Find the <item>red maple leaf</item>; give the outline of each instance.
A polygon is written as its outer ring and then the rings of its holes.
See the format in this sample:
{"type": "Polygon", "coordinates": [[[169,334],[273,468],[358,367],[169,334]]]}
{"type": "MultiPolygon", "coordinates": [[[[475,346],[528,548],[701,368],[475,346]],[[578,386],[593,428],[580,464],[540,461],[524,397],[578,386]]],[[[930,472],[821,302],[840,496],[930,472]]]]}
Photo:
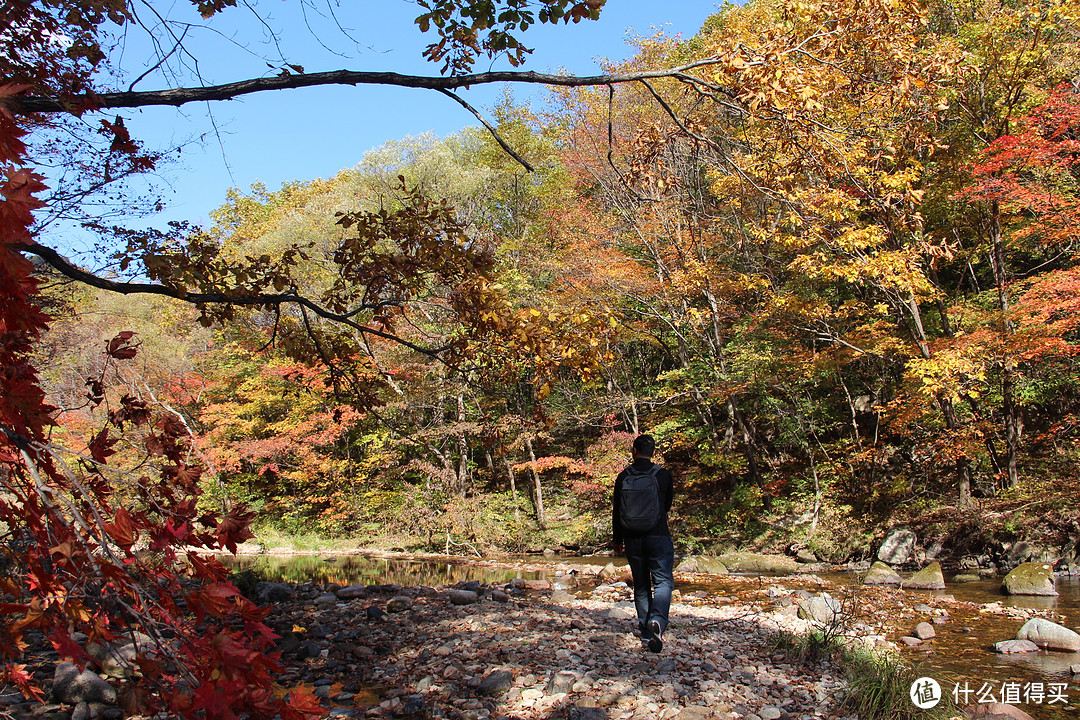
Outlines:
{"type": "Polygon", "coordinates": [[[108,457],[114,454],[115,450],[112,449],[119,439],[110,439],[108,435],[108,427],[101,430],[90,443],[88,448],[94,461],[102,464],[106,463],[108,457]]]}
{"type": "Polygon", "coordinates": [[[291,692],[285,705],[281,710],[282,720],[311,720],[315,718],[322,718],[328,711],[321,706],[317,697],[305,688],[299,688],[291,692]]]}
{"type": "Polygon", "coordinates": [[[142,343],[129,343],[135,334],[133,331],[123,331],[118,334],[106,344],[106,353],[110,356],[117,359],[130,359],[136,356],[138,347],[142,343]]]}
{"type": "Polygon", "coordinates": [[[22,664],[6,663],[2,671],[0,671],[0,681],[6,681],[14,683],[25,699],[43,703],[44,697],[43,692],[38,686],[34,684],[32,676],[26,672],[26,665],[22,664]]]}
{"type": "Polygon", "coordinates": [[[189,606],[196,610],[211,614],[216,617],[223,617],[235,608],[232,598],[236,597],[240,594],[236,587],[224,582],[207,584],[204,588],[188,594],[187,599],[189,606]]]}
{"type": "Polygon", "coordinates": [[[128,552],[137,540],[138,533],[132,521],[131,515],[125,508],[121,507],[117,511],[114,518],[114,522],[105,524],[104,529],[117,543],[122,549],[128,552]]]}

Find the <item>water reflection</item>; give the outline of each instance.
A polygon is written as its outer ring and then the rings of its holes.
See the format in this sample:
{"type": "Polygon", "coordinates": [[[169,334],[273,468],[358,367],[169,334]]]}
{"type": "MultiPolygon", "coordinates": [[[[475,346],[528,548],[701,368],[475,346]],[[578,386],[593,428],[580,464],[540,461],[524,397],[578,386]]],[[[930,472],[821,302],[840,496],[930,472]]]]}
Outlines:
{"type": "Polygon", "coordinates": [[[479,566],[454,559],[437,559],[381,558],[358,555],[334,556],[298,556],[243,556],[237,557],[225,556],[221,559],[235,571],[251,570],[265,580],[299,583],[336,583],[341,586],[394,584],[404,586],[427,586],[448,585],[476,580],[487,583],[506,583],[517,577],[537,580],[545,573],[512,570],[479,566]]]}
{"type": "MultiPolygon", "coordinates": [[[[1000,702],[1005,687],[1020,688],[1021,698],[1012,702],[1039,720],[1062,720],[1077,717],[1075,709],[1064,709],[1064,702],[1024,702],[1024,688],[1050,688],[1052,683],[1063,692],[1071,708],[1080,705],[1080,685],[1073,679],[1070,668],[1080,662],[1080,653],[1041,652],[1006,655],[994,652],[993,645],[999,641],[1013,639],[1026,620],[992,612],[982,612],[980,607],[949,607],[950,619],[946,625],[936,627],[938,635],[932,642],[914,650],[904,650],[904,657],[924,674],[936,678],[947,693],[966,687],[975,691],[985,688],[1000,702]]],[[[1030,608],[1053,611],[1052,621],[1074,630],[1080,630],[1080,577],[1058,578],[1056,584],[1059,596],[1012,596],[1002,593],[1001,578],[992,578],[970,583],[949,583],[943,591],[905,591],[902,595],[905,610],[923,603],[934,606],[935,596],[950,595],[959,601],[979,604],[999,603],[1004,608],[1030,608]]],[[[858,577],[852,574],[838,574],[824,579],[849,587],[858,587],[858,577]]],[[[894,621],[901,633],[909,632],[921,617],[894,621]]],[[[974,695],[968,701],[976,702],[974,695]]]]}

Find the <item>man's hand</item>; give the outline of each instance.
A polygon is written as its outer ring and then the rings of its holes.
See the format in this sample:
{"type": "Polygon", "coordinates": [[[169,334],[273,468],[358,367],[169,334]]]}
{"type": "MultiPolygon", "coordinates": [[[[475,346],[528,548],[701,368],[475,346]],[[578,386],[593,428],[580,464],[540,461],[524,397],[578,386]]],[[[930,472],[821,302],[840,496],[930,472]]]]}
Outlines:
{"type": "Polygon", "coordinates": [[[614,542],[612,545],[613,552],[617,555],[621,556],[625,554],[624,549],[624,544],[621,542],[614,542]]]}

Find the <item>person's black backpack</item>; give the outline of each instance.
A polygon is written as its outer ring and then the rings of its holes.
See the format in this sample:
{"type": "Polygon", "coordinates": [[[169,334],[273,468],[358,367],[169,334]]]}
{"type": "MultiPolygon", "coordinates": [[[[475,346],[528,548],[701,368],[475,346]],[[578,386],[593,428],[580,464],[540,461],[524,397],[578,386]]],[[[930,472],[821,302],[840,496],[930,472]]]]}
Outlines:
{"type": "Polygon", "coordinates": [[[633,533],[643,533],[655,528],[661,517],[661,509],[659,483],[657,477],[660,466],[654,464],[647,470],[640,470],[632,466],[628,468],[622,482],[619,498],[620,521],[624,529],[633,533]]]}

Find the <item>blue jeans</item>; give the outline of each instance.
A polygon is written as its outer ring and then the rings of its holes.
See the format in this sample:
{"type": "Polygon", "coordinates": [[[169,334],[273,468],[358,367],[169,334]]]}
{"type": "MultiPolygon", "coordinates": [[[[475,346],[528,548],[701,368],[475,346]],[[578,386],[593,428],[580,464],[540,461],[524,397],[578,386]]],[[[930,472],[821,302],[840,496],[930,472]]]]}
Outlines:
{"type": "Polygon", "coordinates": [[[630,537],[624,539],[625,552],[633,577],[635,604],[639,623],[644,627],[652,620],[657,620],[662,630],[666,631],[674,582],[673,576],[674,550],[672,538],[668,535],[658,536],[630,537]]]}

